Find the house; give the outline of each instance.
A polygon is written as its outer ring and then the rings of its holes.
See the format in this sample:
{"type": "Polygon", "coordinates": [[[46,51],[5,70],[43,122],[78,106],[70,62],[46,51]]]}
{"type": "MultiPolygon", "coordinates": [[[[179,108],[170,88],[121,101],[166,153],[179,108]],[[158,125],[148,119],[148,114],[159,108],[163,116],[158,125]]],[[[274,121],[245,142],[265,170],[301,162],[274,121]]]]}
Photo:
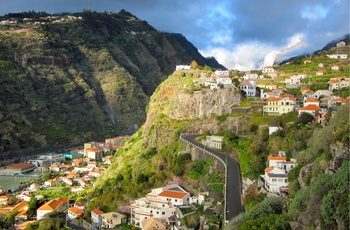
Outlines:
{"type": "Polygon", "coordinates": [[[207,146],[211,148],[222,149],[222,144],[224,137],[222,136],[216,136],[212,135],[214,136],[206,136],[206,139],[204,144],[206,145],[204,146],[207,146]]]}
{"type": "Polygon", "coordinates": [[[331,69],[335,71],[338,71],[339,70],[339,66],[335,65],[331,66],[331,69]]]}
{"type": "Polygon", "coordinates": [[[313,105],[320,106],[320,102],[316,99],[312,98],[307,98],[304,102],[304,106],[313,105]]]}
{"type": "Polygon", "coordinates": [[[30,163],[13,163],[15,164],[11,164],[4,166],[3,165],[0,169],[0,172],[6,174],[16,174],[14,173],[22,174],[34,171],[35,169],[35,165],[30,163]]]}
{"type": "Polygon", "coordinates": [[[85,207],[83,203],[82,202],[78,202],[74,204],[74,207],[81,210],[84,210],[85,207]]]}
{"type": "Polygon", "coordinates": [[[286,162],[287,159],[285,155],[285,152],[280,151],[278,155],[277,156],[273,155],[272,154],[268,156],[268,163],[269,167],[277,167],[278,163],[281,162],[286,162]]]}
{"type": "Polygon", "coordinates": [[[232,85],[232,80],[228,75],[224,75],[219,77],[216,79],[217,84],[218,83],[219,84],[228,85],[232,85]]]}
{"type": "Polygon", "coordinates": [[[9,197],[5,195],[1,196],[0,197],[0,205],[6,206],[7,205],[9,201],[9,197]]]}
{"type": "Polygon", "coordinates": [[[216,76],[220,77],[225,76],[229,76],[229,70],[217,70],[214,72],[216,76]]]}
{"type": "Polygon", "coordinates": [[[131,224],[136,227],[141,227],[141,223],[146,219],[152,218],[167,218],[172,217],[176,214],[177,210],[177,206],[186,206],[190,204],[190,194],[176,184],[172,184],[164,187],[154,189],[144,197],[137,200],[130,205],[131,211],[131,224]]]}
{"type": "Polygon", "coordinates": [[[264,188],[268,191],[273,193],[277,193],[279,192],[281,187],[284,187],[288,185],[288,174],[283,170],[279,168],[275,167],[269,167],[265,169],[264,182],[264,188]]]}
{"type": "Polygon", "coordinates": [[[277,72],[268,72],[267,75],[271,77],[272,78],[273,78],[278,76],[277,72]]]}
{"type": "Polygon", "coordinates": [[[244,92],[245,92],[245,95],[249,97],[255,97],[256,95],[256,81],[252,80],[245,80],[239,84],[239,89],[244,92]]]}
{"type": "Polygon", "coordinates": [[[117,212],[111,212],[107,213],[101,214],[102,219],[102,223],[101,227],[104,228],[114,228],[119,225],[126,222],[126,216],[121,214],[117,212]]]}
{"type": "Polygon", "coordinates": [[[45,214],[55,211],[62,211],[68,209],[69,203],[69,198],[57,198],[47,202],[43,205],[37,209],[37,220],[38,220],[42,219],[45,214]]]}
{"type": "Polygon", "coordinates": [[[266,66],[262,68],[262,73],[268,73],[275,72],[274,68],[271,66],[266,66]]]}
{"type": "Polygon", "coordinates": [[[92,210],[91,213],[91,221],[94,223],[98,223],[102,224],[102,217],[101,215],[105,213],[99,209],[96,208],[92,210]]]}
{"type": "Polygon", "coordinates": [[[316,76],[322,76],[324,73],[321,71],[317,71],[316,74],[316,76]]]}
{"type": "Polygon", "coordinates": [[[141,230],[155,230],[153,229],[162,230],[169,230],[170,228],[170,224],[168,219],[166,218],[154,218],[152,217],[148,219],[143,220],[141,224],[141,230]]]}
{"type": "Polygon", "coordinates": [[[328,58],[335,59],[347,59],[348,58],[348,54],[331,54],[326,56],[330,57],[328,58]]]}
{"type": "Polygon", "coordinates": [[[253,73],[247,72],[243,77],[244,80],[255,80],[259,78],[259,77],[257,73],[253,73]]]}
{"type": "Polygon", "coordinates": [[[277,85],[271,83],[269,84],[268,84],[264,87],[269,90],[273,90],[277,89],[277,85]]]}
{"type": "Polygon", "coordinates": [[[44,182],[44,187],[53,187],[57,185],[58,181],[54,178],[55,179],[50,179],[44,182]]]}
{"type": "Polygon", "coordinates": [[[345,45],[347,44],[343,41],[339,42],[336,44],[337,49],[338,48],[347,46],[345,45]]]}
{"type": "Polygon", "coordinates": [[[274,98],[268,98],[267,101],[268,104],[264,106],[263,105],[263,109],[264,115],[272,116],[270,115],[277,115],[278,116],[286,113],[294,111],[295,104],[296,102],[296,98],[282,97],[278,97],[274,98]]]}
{"type": "Polygon", "coordinates": [[[308,113],[315,117],[319,114],[317,113],[322,110],[319,106],[312,104],[310,104],[308,105],[298,109],[298,113],[300,117],[302,113],[308,113]]]}
{"type": "Polygon", "coordinates": [[[187,69],[191,69],[191,66],[189,65],[176,65],[176,72],[178,70],[187,69]]]}
{"type": "Polygon", "coordinates": [[[101,160],[103,155],[102,149],[99,147],[94,147],[90,148],[84,149],[84,156],[90,159],[95,160],[101,160]]]}
{"type": "Polygon", "coordinates": [[[333,95],[333,91],[329,90],[317,90],[317,92],[316,90],[312,96],[313,98],[318,99],[322,96],[326,96],[325,97],[333,95]]]}
{"type": "Polygon", "coordinates": [[[75,207],[71,207],[69,208],[67,213],[69,218],[72,219],[76,219],[82,217],[83,217],[84,213],[84,211],[75,207]]]}

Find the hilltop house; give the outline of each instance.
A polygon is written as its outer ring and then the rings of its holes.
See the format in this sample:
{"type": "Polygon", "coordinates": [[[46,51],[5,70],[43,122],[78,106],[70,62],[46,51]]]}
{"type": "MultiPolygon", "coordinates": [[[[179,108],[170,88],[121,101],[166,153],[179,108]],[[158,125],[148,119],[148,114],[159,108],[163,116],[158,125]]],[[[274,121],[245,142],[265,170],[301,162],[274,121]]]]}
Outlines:
{"type": "Polygon", "coordinates": [[[69,198],[58,198],[49,201],[37,209],[37,220],[38,220],[42,219],[45,214],[55,211],[62,211],[68,209],[69,205],[69,198]]]}
{"type": "Polygon", "coordinates": [[[332,59],[347,59],[348,58],[348,54],[331,54],[329,55],[326,56],[332,59]]]}
{"type": "Polygon", "coordinates": [[[131,223],[133,226],[140,227],[143,221],[152,217],[155,218],[169,218],[174,216],[177,211],[177,206],[190,205],[190,194],[176,184],[154,189],[148,194],[144,197],[137,200],[132,204],[130,205],[131,209],[131,223]]]}
{"type": "Polygon", "coordinates": [[[262,73],[268,73],[275,72],[274,68],[271,66],[266,66],[262,68],[262,73]]]}

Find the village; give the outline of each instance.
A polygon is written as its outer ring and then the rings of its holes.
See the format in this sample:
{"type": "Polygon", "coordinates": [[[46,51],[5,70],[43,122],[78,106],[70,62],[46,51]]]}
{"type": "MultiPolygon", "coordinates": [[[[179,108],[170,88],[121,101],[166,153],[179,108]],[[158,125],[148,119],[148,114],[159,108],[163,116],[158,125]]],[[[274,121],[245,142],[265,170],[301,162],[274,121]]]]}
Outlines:
{"type": "MultiPolygon", "coordinates": [[[[8,164],[0,168],[0,175],[22,175],[33,172],[50,175],[48,179],[38,183],[35,179],[23,190],[16,193],[16,202],[11,198],[6,188],[1,189],[2,195],[0,199],[1,208],[0,213],[7,215],[12,212],[16,229],[24,229],[26,225],[44,218],[46,214],[54,212],[65,212],[65,220],[74,221],[86,215],[86,204],[72,200],[66,197],[58,197],[48,200],[42,195],[34,195],[36,191],[59,187],[65,188],[71,193],[81,194],[88,188],[94,185],[96,178],[100,177],[112,163],[113,154],[128,136],[120,136],[107,139],[103,142],[94,142],[85,143],[83,149],[70,150],[69,152],[43,154],[24,162],[8,164]],[[28,213],[29,208],[28,204],[33,198],[41,204],[34,212],[28,213]]],[[[266,66],[261,69],[261,75],[249,71],[240,77],[236,75],[231,77],[229,70],[217,70],[210,76],[204,75],[194,82],[194,87],[215,90],[234,87],[234,80],[239,81],[238,88],[246,98],[253,98],[262,102],[261,113],[265,116],[279,116],[288,112],[297,111],[300,117],[304,112],[312,115],[317,123],[326,126],[326,116],[329,111],[336,111],[342,105],[349,102],[349,97],[345,98],[336,95],[336,90],[350,87],[350,78],[343,76],[336,76],[329,79],[327,89],[312,90],[302,83],[314,76],[303,73],[293,75],[276,84],[272,83],[279,73],[271,66],[266,66]],[[286,93],[285,90],[291,88],[300,90],[301,97],[286,93]],[[285,87],[280,87],[281,83],[285,87]]],[[[91,215],[91,222],[83,220],[83,225],[87,229],[114,228],[125,223],[144,230],[153,229],[169,229],[170,225],[174,229],[182,229],[179,221],[184,215],[182,209],[186,209],[192,204],[204,204],[209,193],[201,193],[194,197],[177,184],[172,184],[159,188],[153,188],[151,192],[144,197],[136,200],[122,210],[105,213],[99,209],[94,209],[87,215],[91,215]]],[[[259,185],[268,193],[272,195],[288,195],[288,174],[297,164],[295,159],[288,159],[283,149],[276,153],[272,153],[268,156],[268,160],[264,175],[259,176],[259,185]]],[[[328,58],[337,60],[348,59],[348,54],[339,54],[335,55],[328,55],[328,58]]],[[[320,70],[316,72],[316,76],[323,76],[325,67],[321,62],[318,66],[320,70]]],[[[280,127],[270,125],[269,130],[270,135],[278,131],[280,127]]],[[[340,67],[336,65],[328,66],[335,76],[340,67]]],[[[191,66],[183,65],[175,67],[177,71],[191,68],[191,66]]],[[[340,42],[336,47],[343,47],[346,43],[340,42]]],[[[312,61],[307,59],[305,65],[312,61]]],[[[213,146],[213,148],[222,148],[213,146]]]]}

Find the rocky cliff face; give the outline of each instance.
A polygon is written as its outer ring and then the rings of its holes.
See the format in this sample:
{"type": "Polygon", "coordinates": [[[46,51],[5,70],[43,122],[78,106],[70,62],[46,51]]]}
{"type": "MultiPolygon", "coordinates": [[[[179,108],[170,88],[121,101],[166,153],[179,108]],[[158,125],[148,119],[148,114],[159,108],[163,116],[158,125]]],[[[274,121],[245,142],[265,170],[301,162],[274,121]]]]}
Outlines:
{"type": "Polygon", "coordinates": [[[175,129],[179,130],[179,126],[183,126],[182,130],[194,133],[201,133],[205,130],[214,133],[221,129],[225,130],[237,127],[237,124],[244,121],[239,121],[234,118],[227,119],[224,123],[214,119],[218,116],[230,114],[232,107],[239,105],[241,102],[241,93],[235,86],[218,90],[212,90],[204,88],[197,88],[195,83],[203,72],[198,70],[180,70],[175,72],[165,81],[158,87],[155,93],[151,98],[147,115],[147,118],[142,130],[142,135],[147,143],[152,143],[157,142],[159,146],[166,144],[164,141],[171,140],[170,136],[174,134],[171,128],[173,124],[175,129]]]}
{"type": "Polygon", "coordinates": [[[215,90],[205,89],[200,90],[202,91],[197,91],[192,94],[181,92],[179,94],[175,95],[171,102],[172,105],[170,111],[169,116],[174,119],[198,119],[209,118],[213,114],[218,116],[231,113],[231,108],[240,104],[241,100],[241,94],[237,89],[233,88],[229,88],[227,89],[215,90]]]}
{"type": "Polygon", "coordinates": [[[129,132],[137,131],[138,126],[144,123],[146,115],[145,109],[150,97],[158,85],[174,71],[177,64],[190,64],[192,60],[196,60],[198,64],[210,66],[214,68],[225,68],[213,60],[202,57],[196,48],[181,35],[158,32],[146,22],[123,10],[118,13],[96,13],[88,11],[71,15],[37,15],[33,13],[24,15],[16,14],[18,24],[0,25],[0,103],[0,145],[0,154],[9,153],[55,145],[67,146],[121,134],[130,127],[136,127],[129,132]],[[28,18],[25,23],[21,16],[28,18]]]}

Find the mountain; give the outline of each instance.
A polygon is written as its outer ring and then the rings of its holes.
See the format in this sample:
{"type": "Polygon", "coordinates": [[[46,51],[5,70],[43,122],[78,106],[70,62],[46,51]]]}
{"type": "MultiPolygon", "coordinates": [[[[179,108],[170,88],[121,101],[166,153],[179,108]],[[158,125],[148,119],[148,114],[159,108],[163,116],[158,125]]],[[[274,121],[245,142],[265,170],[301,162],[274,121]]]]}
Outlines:
{"type": "MultiPolygon", "coordinates": [[[[328,43],[321,49],[314,52],[313,51],[313,55],[316,55],[321,52],[326,51],[324,52],[330,51],[333,49],[335,49],[337,43],[342,42],[342,41],[345,42],[346,47],[340,49],[344,52],[346,53],[350,50],[347,48],[350,43],[349,38],[350,38],[350,34],[347,34],[342,37],[334,40],[328,43]]],[[[310,56],[310,54],[307,54],[305,53],[300,55],[292,57],[291,57],[278,63],[280,65],[287,64],[285,63],[291,62],[298,59],[304,58],[308,56],[310,56]]]]}
{"type": "Polygon", "coordinates": [[[133,133],[144,123],[146,116],[145,109],[150,97],[159,84],[163,81],[175,70],[175,66],[181,64],[190,64],[194,59],[199,65],[214,68],[227,69],[212,58],[204,58],[193,45],[183,35],[160,32],[144,21],[124,10],[118,13],[99,13],[88,11],[72,14],[51,15],[43,12],[12,13],[1,17],[0,36],[0,154],[10,154],[53,146],[61,146],[65,147],[79,144],[89,140],[97,140],[125,133],[133,133]]]}

